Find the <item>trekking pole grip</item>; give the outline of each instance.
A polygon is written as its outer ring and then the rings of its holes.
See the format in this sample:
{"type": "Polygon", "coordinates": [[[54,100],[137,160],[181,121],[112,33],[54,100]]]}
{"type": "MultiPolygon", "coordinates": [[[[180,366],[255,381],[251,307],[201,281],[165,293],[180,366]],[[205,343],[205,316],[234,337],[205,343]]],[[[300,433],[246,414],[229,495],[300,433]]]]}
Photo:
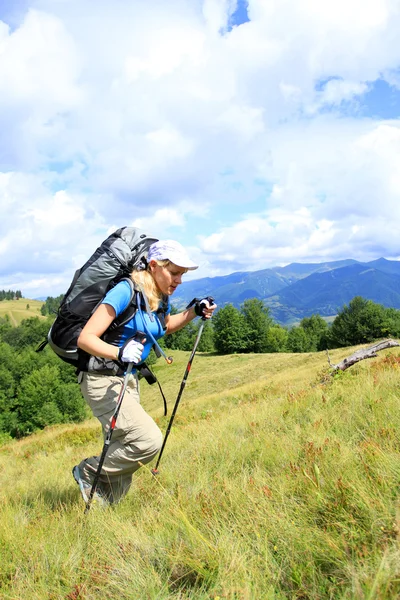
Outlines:
{"type": "MultiPolygon", "coordinates": [[[[212,306],[214,303],[214,298],[210,296],[208,296],[204,299],[208,301],[210,306],[212,306]]],[[[207,320],[205,316],[204,315],[201,317],[203,321],[206,321],[207,320]]]]}

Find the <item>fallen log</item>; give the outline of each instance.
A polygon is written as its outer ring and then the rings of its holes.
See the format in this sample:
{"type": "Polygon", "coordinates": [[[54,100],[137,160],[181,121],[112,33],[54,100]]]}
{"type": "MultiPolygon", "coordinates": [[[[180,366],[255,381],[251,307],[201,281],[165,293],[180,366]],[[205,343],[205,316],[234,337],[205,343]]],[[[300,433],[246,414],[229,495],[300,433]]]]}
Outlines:
{"type": "Polygon", "coordinates": [[[400,342],[393,339],[389,339],[375,344],[367,348],[360,349],[351,355],[335,365],[332,365],[328,356],[328,360],[333,373],[339,370],[344,371],[353,365],[362,360],[369,358],[373,358],[377,356],[377,352],[391,347],[400,346],[400,342]]]}

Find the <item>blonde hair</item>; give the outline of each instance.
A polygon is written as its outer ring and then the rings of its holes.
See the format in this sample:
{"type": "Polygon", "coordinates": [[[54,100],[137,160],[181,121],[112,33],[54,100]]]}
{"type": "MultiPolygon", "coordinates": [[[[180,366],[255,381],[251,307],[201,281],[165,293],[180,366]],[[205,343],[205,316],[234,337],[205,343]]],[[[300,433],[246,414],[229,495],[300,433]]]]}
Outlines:
{"type": "MultiPolygon", "coordinates": [[[[131,278],[136,285],[142,290],[148,299],[151,311],[156,311],[158,308],[163,296],[162,292],[158,289],[151,272],[148,266],[147,270],[137,271],[132,271],[131,278]]],[[[156,260],[157,264],[162,267],[167,267],[172,263],[168,260],[161,260],[163,261],[156,260]]]]}

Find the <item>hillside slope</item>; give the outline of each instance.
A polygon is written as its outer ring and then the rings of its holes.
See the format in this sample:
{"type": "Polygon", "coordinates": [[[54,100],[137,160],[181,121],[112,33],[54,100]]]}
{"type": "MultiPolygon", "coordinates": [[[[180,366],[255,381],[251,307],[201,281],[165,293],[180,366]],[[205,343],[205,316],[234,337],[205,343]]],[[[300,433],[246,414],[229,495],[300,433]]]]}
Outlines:
{"type": "Polygon", "coordinates": [[[46,319],[41,314],[40,309],[44,303],[40,301],[23,298],[18,300],[6,300],[0,301],[0,318],[4,318],[6,315],[9,317],[11,324],[16,326],[20,324],[22,320],[33,317],[38,317],[42,319],[46,319]]]}
{"type": "MultiPolygon", "coordinates": [[[[0,596],[6,600],[20,598],[77,600],[188,599],[234,599],[285,598],[330,599],[378,597],[387,600],[400,596],[399,504],[400,462],[400,413],[398,406],[399,351],[383,351],[376,360],[364,361],[334,379],[326,374],[326,353],[299,355],[196,356],[157,478],[145,467],[138,472],[132,489],[122,505],[103,511],[93,509],[85,518],[78,490],[70,474],[71,467],[84,456],[98,452],[102,445],[96,420],[73,426],[58,426],[0,448],[0,596]]],[[[189,354],[175,351],[173,365],[157,364],[156,369],[170,403],[175,399],[189,354]]],[[[160,397],[153,387],[142,385],[144,404],[165,431],[167,421],[162,415],[160,397]]],[[[331,352],[331,362],[338,362],[354,349],[340,349],[331,352]]]]}

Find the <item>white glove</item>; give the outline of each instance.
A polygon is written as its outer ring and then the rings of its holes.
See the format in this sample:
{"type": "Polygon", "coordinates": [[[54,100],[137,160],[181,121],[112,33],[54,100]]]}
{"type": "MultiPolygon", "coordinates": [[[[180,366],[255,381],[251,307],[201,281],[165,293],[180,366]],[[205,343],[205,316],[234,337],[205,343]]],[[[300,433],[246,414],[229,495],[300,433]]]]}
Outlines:
{"type": "Polygon", "coordinates": [[[132,363],[138,364],[141,360],[142,355],[144,347],[142,343],[132,338],[127,340],[124,345],[120,349],[118,355],[119,361],[123,362],[132,363]]]}

